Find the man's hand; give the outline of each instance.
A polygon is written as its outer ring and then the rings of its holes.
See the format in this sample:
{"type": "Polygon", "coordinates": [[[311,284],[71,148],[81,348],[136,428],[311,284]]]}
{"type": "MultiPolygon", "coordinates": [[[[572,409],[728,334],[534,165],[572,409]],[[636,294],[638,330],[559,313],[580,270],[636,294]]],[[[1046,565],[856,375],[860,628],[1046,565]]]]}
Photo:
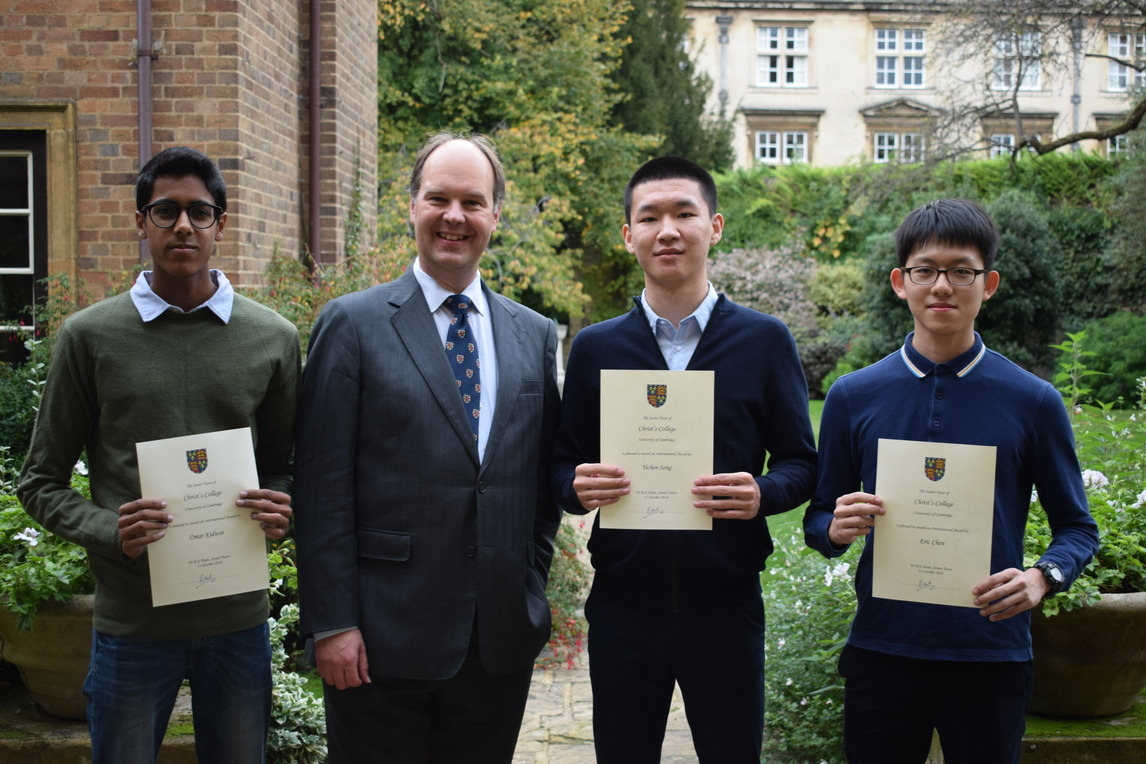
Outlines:
{"type": "Polygon", "coordinates": [[[252,510],[251,518],[259,523],[266,537],[272,540],[282,539],[289,530],[292,512],[290,496],[282,492],[264,489],[243,490],[235,505],[252,510]]]}
{"type": "Polygon", "coordinates": [[[174,519],[172,515],[165,511],[167,505],[166,501],[151,499],[138,499],[121,505],[118,509],[118,534],[123,554],[131,558],[138,558],[143,552],[147,545],[162,539],[168,526],[174,519]]]}
{"type": "Polygon", "coordinates": [[[858,538],[870,534],[875,522],[875,517],[885,515],[885,510],[882,505],[882,499],[876,495],[862,492],[855,492],[838,497],[828,532],[828,538],[835,547],[846,547],[858,538]]]}
{"type": "Polygon", "coordinates": [[[355,628],[315,641],[315,657],[318,671],[324,682],[341,690],[371,683],[368,671],[368,664],[364,642],[359,629],[355,628]]]}
{"type": "Polygon", "coordinates": [[[760,506],[760,492],[754,476],[746,472],[723,473],[699,477],[693,482],[692,493],[699,496],[706,496],[710,498],[695,500],[692,506],[706,510],[710,517],[725,519],[752,519],[758,514],[760,506]]]}
{"type": "Polygon", "coordinates": [[[972,593],[975,597],[974,604],[980,608],[980,614],[993,622],[1005,620],[1035,607],[1042,601],[1050,587],[1043,574],[1039,569],[1033,568],[1022,571],[1015,568],[1009,568],[987,577],[972,589],[972,593]]]}
{"type": "Polygon", "coordinates": [[[597,463],[583,463],[576,466],[573,488],[581,504],[586,510],[590,510],[613,504],[621,497],[629,493],[630,480],[624,477],[624,471],[617,466],[597,463]]]}

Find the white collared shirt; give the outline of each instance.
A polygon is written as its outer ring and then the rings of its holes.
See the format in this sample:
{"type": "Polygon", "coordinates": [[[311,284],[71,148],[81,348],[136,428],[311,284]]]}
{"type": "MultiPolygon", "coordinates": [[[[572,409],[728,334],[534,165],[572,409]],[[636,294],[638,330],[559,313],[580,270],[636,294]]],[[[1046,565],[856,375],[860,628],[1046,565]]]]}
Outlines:
{"type": "Polygon", "coordinates": [[[695,311],[680,322],[679,328],[673,326],[670,321],[657,315],[646,299],[646,290],[642,291],[641,304],[646,318],[655,336],[669,370],[685,370],[698,344],[719,296],[713,286],[709,282],[707,294],[695,311]]]}
{"type": "MultiPolygon", "coordinates": [[[[471,307],[466,318],[478,348],[480,364],[481,396],[478,439],[479,459],[484,459],[484,453],[495,409],[498,379],[496,351],[488,303],[478,275],[462,292],[469,300],[471,307]]],[[[419,261],[415,260],[413,270],[435,322],[444,355],[446,334],[454,313],[442,303],[452,294],[422,269],[419,261]]]]}
{"type": "MultiPolygon", "coordinates": [[[[130,291],[130,298],[145,323],[153,321],[168,310],[184,312],[181,308],[170,304],[154,292],[151,286],[152,271],[141,271],[130,291]]],[[[187,313],[205,309],[210,310],[226,324],[231,316],[234,298],[234,290],[228,279],[220,270],[210,269],[210,275],[217,288],[210,298],[187,313]]]]}

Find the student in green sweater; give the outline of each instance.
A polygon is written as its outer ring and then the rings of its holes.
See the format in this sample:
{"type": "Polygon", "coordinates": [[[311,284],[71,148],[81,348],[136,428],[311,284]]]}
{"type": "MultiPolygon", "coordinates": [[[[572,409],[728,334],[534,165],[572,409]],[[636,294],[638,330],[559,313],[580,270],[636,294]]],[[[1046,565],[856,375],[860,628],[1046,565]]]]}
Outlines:
{"type": "Polygon", "coordinates": [[[142,168],[136,183],[138,236],[147,242],[154,269],[143,272],[130,290],[72,315],[58,331],[52,360],[18,494],[27,511],[51,531],[86,547],[97,588],[91,665],[85,687],[94,763],[130,764],[155,761],[178,690],[185,678],[191,683],[199,762],[263,762],[272,697],[266,590],[158,607],[152,606],[147,549],[162,540],[172,518],[161,499],[140,496],[135,443],[250,426],[261,485],[234,497],[271,540],[285,536],[291,517],[290,474],[300,357],[297,330],[278,314],[234,292],[224,274],[208,265],[227,224],[225,184],[214,161],[190,148],[168,148],[142,168]],[[69,488],[72,467],[84,451],[89,465],[92,501],[69,488]]]}

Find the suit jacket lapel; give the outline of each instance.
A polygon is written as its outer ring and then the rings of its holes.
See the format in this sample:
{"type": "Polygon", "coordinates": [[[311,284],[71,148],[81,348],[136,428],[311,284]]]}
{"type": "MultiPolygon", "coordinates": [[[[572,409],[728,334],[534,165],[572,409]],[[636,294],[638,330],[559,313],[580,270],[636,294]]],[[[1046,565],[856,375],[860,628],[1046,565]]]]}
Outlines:
{"type": "Polygon", "coordinates": [[[456,434],[464,443],[474,463],[478,465],[478,454],[469,423],[465,418],[462,402],[457,390],[456,381],[447,361],[441,339],[420,287],[411,270],[407,272],[396,282],[400,288],[396,288],[390,300],[395,310],[390,320],[395,331],[456,434]]]}
{"type": "Polygon", "coordinates": [[[497,358],[498,371],[496,408],[485,449],[486,463],[493,455],[504,436],[513,413],[514,405],[520,393],[523,377],[522,373],[526,363],[526,351],[522,335],[522,328],[517,317],[517,306],[509,300],[491,292],[483,283],[489,307],[497,358]]]}

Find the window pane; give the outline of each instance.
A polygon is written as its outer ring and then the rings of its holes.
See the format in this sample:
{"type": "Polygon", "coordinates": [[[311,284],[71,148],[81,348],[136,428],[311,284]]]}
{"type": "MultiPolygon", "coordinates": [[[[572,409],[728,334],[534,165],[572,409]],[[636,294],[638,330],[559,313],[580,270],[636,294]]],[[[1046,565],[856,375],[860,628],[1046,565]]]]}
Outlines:
{"type": "Polygon", "coordinates": [[[788,163],[807,162],[806,132],[790,132],[785,134],[785,159],[788,163]]]}
{"type": "Polygon", "coordinates": [[[29,273],[33,273],[33,267],[29,227],[30,217],[26,215],[0,215],[0,268],[7,269],[21,269],[29,273]]]}
{"type": "Polygon", "coordinates": [[[778,159],[779,153],[779,134],[775,132],[759,132],[756,134],[757,146],[757,156],[759,160],[767,162],[774,162],[778,159]]]}
{"type": "Polygon", "coordinates": [[[0,155],[0,209],[25,209],[29,208],[28,187],[29,169],[31,157],[29,153],[0,155]]]}
{"type": "Polygon", "coordinates": [[[924,52],[925,30],[918,29],[916,30],[903,30],[903,47],[905,51],[924,52]]]}
{"type": "Polygon", "coordinates": [[[876,29],[876,51],[895,51],[897,47],[897,36],[898,30],[892,29],[876,29]]]}
{"type": "Polygon", "coordinates": [[[785,29],[786,35],[786,50],[797,52],[803,52],[807,50],[807,29],[800,27],[790,27],[785,29]]]}
{"type": "MultiPolygon", "coordinates": [[[[0,282],[0,325],[7,327],[24,326],[31,324],[27,310],[34,302],[34,275],[21,276],[7,275],[0,282]]],[[[20,344],[28,337],[15,338],[20,344]]]]}
{"type": "Polygon", "coordinates": [[[779,49],[779,27],[757,27],[757,49],[761,51],[775,50],[779,49]]]}
{"type": "Polygon", "coordinates": [[[787,60],[787,73],[786,82],[793,86],[802,87],[807,85],[807,78],[806,69],[807,61],[806,57],[800,56],[789,56],[787,60]]]}
{"type": "Polygon", "coordinates": [[[893,56],[878,56],[876,62],[876,82],[877,86],[895,87],[897,83],[896,70],[898,59],[893,56]]]}

